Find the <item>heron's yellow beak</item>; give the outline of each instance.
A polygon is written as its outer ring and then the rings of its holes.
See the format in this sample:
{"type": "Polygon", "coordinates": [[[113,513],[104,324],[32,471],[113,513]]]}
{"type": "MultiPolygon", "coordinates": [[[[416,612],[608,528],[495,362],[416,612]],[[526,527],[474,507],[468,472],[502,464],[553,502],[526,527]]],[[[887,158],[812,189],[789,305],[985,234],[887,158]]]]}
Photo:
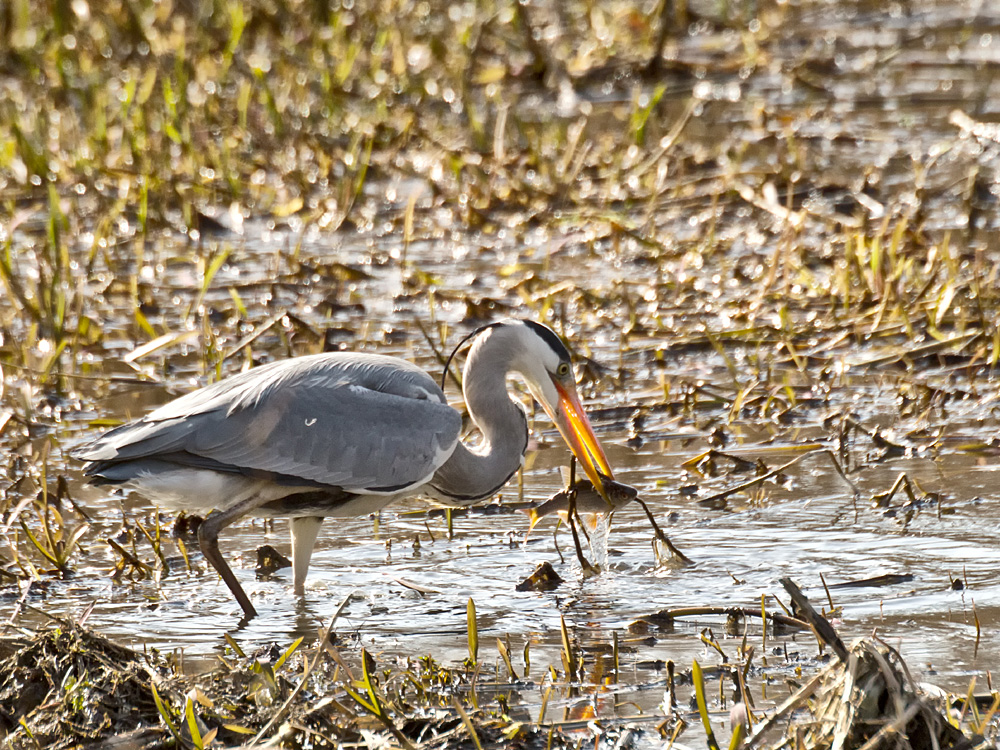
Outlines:
{"type": "Polygon", "coordinates": [[[555,381],[559,399],[557,414],[549,413],[564,439],[582,466],[588,478],[603,498],[610,503],[602,477],[613,479],[613,473],[601,445],[594,433],[588,418],[583,408],[574,386],[566,387],[555,381]]]}

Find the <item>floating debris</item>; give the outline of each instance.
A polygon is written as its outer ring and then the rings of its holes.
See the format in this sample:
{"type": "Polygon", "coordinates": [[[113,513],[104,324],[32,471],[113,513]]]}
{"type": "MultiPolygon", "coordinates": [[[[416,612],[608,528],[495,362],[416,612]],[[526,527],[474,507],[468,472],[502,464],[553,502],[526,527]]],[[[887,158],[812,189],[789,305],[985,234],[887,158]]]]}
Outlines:
{"type": "Polygon", "coordinates": [[[270,545],[262,545],[257,550],[257,560],[255,571],[257,575],[263,577],[268,576],[281,569],[291,567],[292,563],[287,557],[270,545]]]}
{"type": "Polygon", "coordinates": [[[563,581],[550,563],[546,561],[540,564],[531,575],[520,583],[515,588],[516,591],[546,591],[553,590],[559,586],[563,581]]]}
{"type": "Polygon", "coordinates": [[[865,587],[886,587],[914,581],[916,577],[912,574],[906,573],[899,573],[897,574],[884,574],[876,576],[837,583],[829,584],[828,588],[832,590],[837,589],[860,588],[865,587]]]}

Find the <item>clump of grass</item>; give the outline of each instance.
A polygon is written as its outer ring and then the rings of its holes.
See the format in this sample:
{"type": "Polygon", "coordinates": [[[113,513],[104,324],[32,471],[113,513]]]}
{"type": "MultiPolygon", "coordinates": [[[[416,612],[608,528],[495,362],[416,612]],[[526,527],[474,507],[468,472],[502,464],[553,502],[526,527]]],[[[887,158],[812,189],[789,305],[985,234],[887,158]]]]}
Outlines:
{"type": "Polygon", "coordinates": [[[19,523],[32,548],[60,574],[65,576],[71,569],[70,562],[81,540],[90,528],[88,524],[81,524],[71,528],[67,528],[62,514],[55,508],[45,503],[36,509],[42,533],[35,534],[28,524],[23,513],[19,518],[19,523]]]}

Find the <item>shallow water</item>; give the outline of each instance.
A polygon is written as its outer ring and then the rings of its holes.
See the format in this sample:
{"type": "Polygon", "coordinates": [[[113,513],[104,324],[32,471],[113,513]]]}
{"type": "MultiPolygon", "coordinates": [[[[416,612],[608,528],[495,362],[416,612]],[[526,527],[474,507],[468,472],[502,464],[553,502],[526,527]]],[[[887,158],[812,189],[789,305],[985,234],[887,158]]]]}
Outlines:
{"type": "MultiPolygon", "coordinates": [[[[746,474],[701,479],[679,465],[708,449],[712,428],[650,407],[641,428],[630,433],[622,414],[658,403],[657,393],[598,388],[590,408],[618,479],[636,486],[673,542],[697,564],[687,569],[657,569],[650,526],[639,506],[624,507],[613,518],[606,569],[597,577],[584,579],[565,530],[553,541],[554,517],[541,522],[524,545],[528,517],[503,507],[506,502],[543,500],[562,486],[558,467],[569,455],[543,416],[537,426],[541,449],[529,459],[521,498],[514,483],[487,509],[456,516],[451,540],[443,517],[416,500],[384,510],[377,522],[364,518],[327,522],[314,557],[304,602],[293,599],[287,570],[259,582],[251,571],[256,547],[264,542],[287,550],[286,525],[245,521],[226,531],[221,543],[261,616],[234,632],[240,610],[216,576],[202,569],[190,576],[176,557],[173,572],[159,583],[111,584],[106,573],[113,557],[100,540],[119,525],[118,500],[100,488],[78,488],[75,495],[98,521],[85,566],[69,581],[48,583],[40,603],[53,614],[78,612],[96,600],[89,624],[115,638],[168,650],[180,649],[191,670],[209,666],[229,629],[246,648],[315,634],[348,595],[352,597],[337,626],[341,635],[355,637],[372,650],[390,654],[433,654],[440,660],[461,660],[467,652],[465,610],[469,598],[476,602],[482,641],[510,637],[515,654],[529,641],[535,670],[559,662],[561,616],[585,643],[605,646],[630,623],[663,609],[702,606],[760,606],[760,595],[783,595],[778,578],[796,579],[817,605],[828,606],[820,575],[831,585],[886,574],[910,573],[913,580],[887,587],[833,589],[838,628],[845,640],[877,630],[900,648],[912,668],[945,687],[963,691],[971,674],[983,680],[1000,655],[1000,589],[995,576],[995,533],[1000,517],[994,484],[997,468],[992,456],[916,447],[912,455],[867,464],[863,456],[872,446],[860,435],[846,454],[863,467],[850,476],[861,492],[857,499],[824,455],[809,456],[786,473],[786,483],[730,497],[723,511],[702,507],[696,500],[749,478],[746,474]],[[942,516],[931,503],[906,523],[868,505],[868,497],[889,488],[901,471],[928,492],[943,492],[942,516]],[[545,559],[567,580],[553,593],[517,593],[513,588],[545,559]],[[954,577],[965,580],[964,592],[950,589],[954,577]],[[977,649],[975,615],[983,628],[977,649]]],[[[365,266],[372,277],[355,283],[346,298],[365,301],[365,322],[348,312],[317,324],[332,327],[339,317],[371,341],[366,348],[413,357],[432,372],[438,369],[419,333],[402,323],[428,301],[388,303],[406,291],[396,268],[365,266]]],[[[778,466],[797,455],[776,448],[831,437],[819,426],[829,406],[801,408],[793,426],[745,418],[732,423],[727,451],[778,466]]],[[[860,422],[895,426],[901,433],[913,426],[898,418],[895,373],[842,378],[830,401],[850,405],[860,422]]],[[[719,639],[725,638],[719,617],[679,622],[672,632],[656,632],[630,655],[638,663],[672,660],[681,666],[707,656],[697,634],[708,625],[719,639]]],[[[449,279],[470,276],[486,289],[503,283],[496,274],[506,251],[438,260],[449,279]]],[[[946,431],[967,441],[992,438],[993,420],[979,401],[954,401],[946,431]]],[[[162,388],[130,384],[115,390],[114,400],[94,404],[100,414],[138,413],[166,397],[162,388]],[[118,390],[134,393],[135,400],[121,400],[118,390]]],[[[702,351],[670,358],[665,368],[670,377],[718,378],[718,360],[702,351]]],[[[252,283],[273,243],[255,244],[251,226],[241,247],[240,279],[252,283]]],[[[599,362],[633,361],[643,350],[598,337],[586,351],[599,362]]],[[[572,277],[576,259],[552,253],[545,268],[549,281],[572,277]]],[[[439,321],[459,321],[465,308],[441,296],[432,311],[439,321]]],[[[441,248],[408,248],[423,272],[434,272],[441,248]]],[[[309,295],[321,295],[322,284],[295,287],[297,310],[309,320],[309,295]]],[[[334,252],[337,262],[364,263],[368,250],[342,248],[334,252]]],[[[632,383],[650,382],[662,369],[630,364],[632,383]]],[[[133,496],[123,500],[127,514],[148,518],[145,501],[133,496]]],[[[803,633],[790,640],[805,656],[816,655],[812,637],[803,633]]],[[[663,695],[655,688],[633,698],[652,712],[663,695]]],[[[178,391],[186,388],[182,358],[172,381],[178,391]]],[[[639,683],[654,684],[664,675],[646,671],[639,683]]],[[[85,435],[76,427],[64,447],[85,435]]],[[[929,369],[921,379],[946,378],[929,369]]],[[[759,624],[750,622],[750,632],[760,639],[759,624]]],[[[891,503],[898,510],[904,498],[901,491],[891,503]]],[[[279,247],[288,239],[272,234],[279,247]]]]}
{"type": "MultiPolygon", "coordinates": [[[[529,645],[531,668],[521,698],[537,712],[546,668],[560,663],[562,617],[584,648],[608,651],[616,634],[622,645],[623,677],[617,696],[650,716],[662,715],[664,662],[715,664],[718,658],[698,637],[708,627],[729,655],[736,654],[744,631],[727,636],[724,616],[694,617],[629,635],[631,624],[667,608],[704,607],[777,607],[773,597],[787,601],[778,579],[790,576],[820,608],[830,609],[824,586],[889,574],[909,574],[913,579],[886,587],[831,588],[836,626],[846,643],[875,630],[901,651],[915,677],[964,693],[972,676],[984,690],[1000,657],[1000,587],[995,576],[999,519],[995,451],[966,452],[964,445],[994,438],[996,382],[978,379],[978,397],[956,397],[932,415],[904,416],[899,409],[899,384],[914,380],[972,392],[945,365],[912,372],[882,368],[847,370],[817,398],[817,383],[795,385],[800,402],[784,422],[746,414],[726,424],[727,403],[706,397],[691,414],[663,408],[662,378],[676,390],[698,382],[726,392],[730,378],[717,353],[704,349],[670,351],[670,341],[653,336],[629,343],[599,327],[589,342],[572,341],[599,364],[624,367],[631,389],[606,382],[584,387],[592,417],[619,480],[637,487],[668,536],[696,565],[686,568],[656,567],[650,525],[638,505],[626,506],[613,516],[605,568],[597,577],[584,578],[565,527],[554,538],[555,516],[540,522],[525,544],[528,516],[506,506],[543,500],[559,489],[568,452],[541,413],[535,425],[536,452],[529,456],[521,491],[514,482],[489,506],[456,515],[450,540],[444,517],[416,499],[387,508],[378,518],[328,520],[321,533],[303,602],[293,598],[288,570],[258,581],[252,571],[256,548],[265,542],[287,552],[287,524],[245,520],[223,533],[221,546],[261,615],[239,629],[240,610],[226,588],[195,554],[196,573],[188,574],[173,540],[164,545],[173,571],[158,582],[112,583],[108,577],[115,557],[101,540],[118,532],[123,516],[153,527],[154,517],[145,500],[79,484],[79,469],[67,463],[74,496],[96,520],[73,578],[34,584],[18,622],[41,626],[44,612],[71,617],[94,605],[88,624],[117,641],[178,652],[191,672],[212,667],[229,631],[246,651],[274,642],[283,647],[302,635],[311,641],[347,597],[351,598],[336,626],[340,638],[358,642],[380,657],[431,655],[443,663],[459,662],[467,656],[466,605],[476,602],[482,658],[497,660],[495,638],[510,640],[515,669],[524,676],[523,649],[529,645]],[[779,479],[710,507],[697,502],[752,476],[729,472],[727,459],[717,459],[718,476],[703,476],[681,466],[721,439],[726,452],[778,467],[802,453],[791,448],[816,441],[834,449],[836,432],[823,424],[837,409],[848,409],[857,421],[909,447],[908,454],[883,459],[865,434],[850,436],[840,457],[859,492],[857,498],[824,454],[806,456],[779,479]],[[923,491],[941,493],[940,508],[932,501],[907,511],[901,490],[886,509],[870,507],[870,496],[888,490],[902,471],[923,491]],[[551,562],[566,582],[552,592],[515,592],[515,586],[543,561],[551,562]],[[665,364],[656,364],[650,352],[666,346],[665,364]],[[963,579],[964,591],[951,590],[954,578],[963,579]]],[[[322,283],[242,294],[248,306],[279,306],[294,297],[296,314],[319,330],[347,327],[352,345],[414,359],[434,374],[440,368],[410,316],[453,324],[448,343],[457,341],[467,309],[461,296],[409,299],[399,270],[391,264],[363,266],[371,277],[354,282],[341,295],[365,303],[363,323],[355,310],[321,313],[322,283]]],[[[65,422],[60,444],[66,450],[89,434],[82,421],[94,415],[134,416],[203,380],[195,351],[165,355],[173,366],[161,384],[118,383],[82,401],[92,408],[65,422]]],[[[786,696],[785,678],[798,664],[815,669],[817,648],[812,634],[772,635],[763,643],[759,621],[748,619],[745,633],[760,655],[752,689],[760,707],[786,696]]],[[[472,278],[504,300],[501,250],[438,261],[447,279],[472,278]]],[[[239,276],[250,290],[274,249],[271,243],[256,244],[253,225],[239,244],[239,276]]],[[[554,252],[543,261],[546,280],[570,279],[594,261],[554,252]]],[[[332,252],[336,261],[361,265],[372,250],[344,245],[332,252]]],[[[434,269],[441,247],[408,248],[423,272],[434,269]]],[[[553,697],[549,710],[570,719],[573,707],[553,697]]],[[[271,350],[270,330],[255,345],[255,351],[271,350]]],[[[153,564],[150,548],[140,540],[141,557],[153,564]]],[[[331,251],[307,244],[311,258],[331,251]]],[[[225,286],[205,298],[224,300],[225,286]]],[[[2,608],[14,609],[13,591],[2,608]]],[[[621,283],[618,270],[606,286],[621,283]]],[[[163,379],[158,363],[148,371],[163,379]]],[[[593,293],[604,288],[594,275],[593,293]]]]}
{"type": "MultiPolygon", "coordinates": [[[[376,534],[371,518],[327,523],[313,562],[305,602],[293,600],[287,571],[257,582],[249,569],[238,573],[262,615],[239,632],[240,641],[282,643],[317,629],[350,592],[355,596],[341,620],[342,632],[354,631],[381,650],[461,655],[466,648],[465,605],[468,598],[476,600],[482,634],[557,645],[560,614],[600,641],[632,621],[662,609],[701,606],[759,606],[761,593],[783,595],[777,578],[788,576],[799,582],[818,605],[827,603],[818,575],[830,585],[887,574],[909,573],[913,580],[887,587],[834,589],[834,604],[844,609],[838,627],[847,639],[878,627],[887,638],[898,638],[904,655],[946,667],[939,675],[957,688],[967,673],[995,665],[1000,645],[992,619],[1000,609],[1000,587],[995,580],[995,530],[1000,515],[985,495],[997,468],[968,460],[890,460],[864,478],[876,488],[888,488],[901,470],[928,490],[947,485],[949,513],[938,519],[935,508],[921,510],[904,532],[898,519],[886,517],[852,495],[823,458],[811,457],[790,471],[792,487],[772,490],[766,499],[724,512],[713,512],[654,484],[657,476],[673,476],[678,461],[691,455],[665,443],[652,443],[635,452],[607,440],[611,460],[621,480],[638,486],[673,542],[697,564],[684,570],[656,570],[648,521],[636,505],[615,514],[609,541],[611,554],[603,574],[584,581],[565,530],[557,538],[567,562],[561,564],[550,532],[556,520],[544,520],[523,545],[528,519],[518,512],[498,512],[514,493],[508,490],[492,513],[475,510],[454,519],[454,536],[449,541],[444,519],[417,502],[405,502],[382,513],[376,534]],[[512,588],[543,560],[551,561],[568,581],[552,593],[516,593],[512,588]],[[977,656],[974,652],[973,604],[984,629],[977,656]],[[401,580],[438,593],[418,593],[400,584],[401,580]],[[964,579],[965,591],[950,590],[952,577],[964,579]]],[[[89,622],[111,635],[164,648],[183,648],[188,659],[197,659],[220,647],[222,634],[239,620],[239,609],[215,575],[174,573],[161,581],[163,603],[141,605],[144,596],[156,602],[156,585],[149,583],[113,587],[94,569],[66,583],[52,583],[44,599],[46,611],[74,610],[97,596],[98,604],[89,622]]],[[[286,545],[284,523],[268,533],[260,521],[241,523],[223,536],[223,549],[246,562],[259,544],[286,545]]],[[[525,477],[525,498],[540,499],[559,487],[558,473],[544,464],[562,449],[546,450],[525,477]]],[[[689,650],[694,624],[673,634],[658,634],[656,648],[643,650],[640,658],[674,658],[689,650]]],[[[100,511],[102,502],[85,496],[85,508],[100,511]]]]}
{"type": "MultiPolygon", "coordinates": [[[[1000,660],[1000,584],[996,576],[1000,522],[996,437],[1000,390],[995,371],[968,361],[960,345],[911,360],[906,332],[874,334],[871,319],[837,340],[838,311],[808,297],[831,280],[845,227],[863,231],[918,204],[925,236],[963,248],[962,268],[981,263],[984,296],[996,295],[998,144],[949,122],[954,108],[983,121],[997,116],[1000,19],[986,3],[909,3],[878,15],[863,4],[813,3],[789,6],[786,33],[749,76],[723,65],[740,35],[690,34],[667,54],[690,65],[695,80],[672,84],[649,129],[651,141],[670,131],[695,91],[696,112],[677,144],[682,173],[645,206],[615,205],[611,219],[631,218],[661,244],[655,248],[619,234],[556,216],[547,224],[512,216],[481,232],[462,228],[457,209],[438,205],[422,180],[389,177],[368,186],[386,198],[352,228],[330,235],[311,226],[247,220],[241,233],[201,237],[203,254],[178,235],[147,243],[144,269],[121,267],[151,287],[150,325],[192,335],[126,366],[118,360],[146,340],[125,315],[128,293],[103,293],[105,349],[80,353],[83,370],[120,379],[73,384],[83,410],[65,413],[55,429],[63,452],[90,436],[90,418],[135,416],[210,379],[202,356],[209,343],[222,351],[274,320],[250,348],[258,360],[335,347],[400,355],[438,374],[438,359],[481,320],[506,314],[549,316],[579,356],[599,364],[582,389],[618,479],[637,487],[668,536],[696,564],[688,568],[657,567],[647,516],[634,504],[615,513],[602,574],[584,578],[565,529],[546,518],[524,542],[529,521],[510,504],[543,500],[559,489],[567,450],[541,414],[525,476],[487,507],[456,515],[451,539],[443,516],[416,499],[391,506],[378,517],[327,521],[314,556],[304,601],[293,598],[288,570],[258,581],[252,569],[256,547],[265,542],[287,551],[287,525],[245,521],[226,531],[220,544],[261,615],[239,630],[240,608],[196,554],[189,575],[172,540],[165,544],[173,569],[160,582],[111,583],[114,555],[104,541],[126,520],[156,523],[145,501],[82,485],[78,466],[57,454],[53,460],[94,522],[73,577],[35,582],[20,607],[22,589],[1,591],[0,618],[18,610],[21,625],[42,625],[45,612],[72,617],[95,605],[87,623],[119,641],[182,653],[189,670],[209,668],[231,631],[244,648],[314,636],[349,596],[336,631],[383,656],[432,654],[445,663],[466,658],[466,601],[475,600],[483,652],[495,658],[494,638],[510,639],[516,669],[523,672],[523,646],[530,644],[532,680],[560,661],[562,617],[585,648],[606,649],[618,633],[631,676],[618,698],[657,714],[666,662],[718,661],[698,637],[707,626],[730,654],[743,636],[726,635],[723,617],[689,618],[645,634],[627,635],[629,625],[663,609],[710,606],[776,609],[783,576],[797,581],[817,607],[837,606],[834,622],[845,641],[876,631],[901,650],[915,676],[964,694],[972,676],[983,690],[1000,660]],[[804,216],[794,247],[817,258],[812,279],[790,279],[784,290],[805,300],[750,335],[709,342],[707,335],[741,330],[767,273],[768,259],[790,241],[773,207],[787,204],[804,216]],[[814,442],[837,451],[859,493],[839,476],[826,454],[809,455],[774,481],[711,506],[697,502],[749,478],[719,458],[719,475],[705,477],[681,465],[713,446],[775,468],[800,454],[791,448],[814,442]],[[182,315],[200,296],[205,256],[229,245],[233,250],[202,299],[213,337],[182,315]],[[763,401],[728,414],[736,392],[766,368],[768,397],[785,405],[769,411],[763,401]],[[781,351],[781,331],[793,323],[814,327],[803,369],[781,351]],[[515,592],[515,586],[545,560],[566,580],[552,592],[515,592]],[[870,498],[889,489],[901,473],[932,497],[908,508],[901,490],[881,509],[870,498]],[[398,227],[412,192],[430,231],[406,244],[398,227]],[[847,415],[905,447],[900,455],[884,455],[867,435],[837,427],[847,415]],[[889,573],[913,577],[891,586],[835,586],[889,573]],[[748,201],[733,186],[738,182],[760,199],[773,189],[778,201],[748,201]],[[233,312],[232,288],[249,311],[245,320],[233,312]],[[701,253],[709,235],[719,249],[701,253]]],[[[624,76],[611,86],[581,86],[567,114],[552,112],[546,99],[522,99],[523,116],[577,118],[588,106],[593,130],[612,133],[632,116],[631,101],[654,88],[648,79],[624,76]]],[[[809,633],[763,637],[758,621],[749,620],[748,635],[769,660],[753,689],[775,700],[787,693],[783,678],[799,661],[815,667],[816,643],[809,633]]],[[[235,373],[249,350],[239,350],[220,369],[235,373]]]]}

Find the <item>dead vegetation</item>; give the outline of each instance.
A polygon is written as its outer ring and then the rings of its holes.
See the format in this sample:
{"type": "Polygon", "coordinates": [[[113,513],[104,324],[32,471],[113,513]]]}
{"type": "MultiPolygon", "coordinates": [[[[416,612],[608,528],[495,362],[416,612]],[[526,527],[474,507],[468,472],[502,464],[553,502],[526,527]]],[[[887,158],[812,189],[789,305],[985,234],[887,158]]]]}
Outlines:
{"type": "Polygon", "coordinates": [[[251,654],[229,653],[215,670],[195,676],[182,674],[172,660],[154,651],[138,652],[117,645],[82,626],[68,623],[4,645],[9,653],[1,662],[0,706],[4,746],[15,749],[96,747],[107,748],[212,747],[238,746],[250,740],[280,747],[319,747],[382,741],[419,748],[451,748],[502,744],[512,748],[569,746],[569,739],[503,716],[503,705],[490,698],[478,707],[473,673],[447,669],[426,658],[408,666],[378,668],[371,656],[362,651],[360,663],[350,667],[330,640],[316,653],[291,658],[299,643],[283,652],[274,645],[251,654]]]}
{"type": "Polygon", "coordinates": [[[794,729],[787,733],[803,746],[825,750],[829,748],[862,748],[866,750],[892,747],[907,750],[989,747],[994,745],[973,731],[968,736],[954,725],[953,709],[947,696],[929,693],[914,682],[898,652],[882,641],[864,640],[852,646],[847,663],[838,662],[823,671],[802,690],[783,704],[768,721],[770,726],[788,717],[788,712],[807,703],[809,707],[807,716],[797,716],[791,723],[794,729]]]}
{"type": "MultiPolygon", "coordinates": [[[[642,499],[675,539],[663,516],[694,512],[697,522],[761,513],[813,491],[819,473],[838,488],[826,526],[874,529],[885,538],[930,533],[960,519],[978,536],[996,492],[969,479],[998,454],[1000,331],[997,175],[995,48],[1000,22],[984,4],[921,0],[879,8],[864,2],[601,3],[235,2],[13,2],[0,11],[0,447],[0,593],[8,632],[80,581],[100,580],[138,605],[161,606],[164,584],[199,573],[187,531],[165,516],[79,495],[77,471],[65,455],[80,438],[218,376],[274,358],[340,347],[400,353],[434,370],[459,331],[505,314],[534,315],[555,325],[573,345],[598,426],[641,458],[642,499]]],[[[236,744],[273,717],[262,703],[286,700],[298,682],[262,657],[234,657],[202,684],[154,654],[125,651],[85,630],[66,625],[24,639],[3,666],[3,728],[20,748],[93,741],[133,730],[135,743],[236,744]]],[[[309,695],[284,720],[287,742],[409,742],[419,746],[575,743],[601,719],[616,742],[630,736],[618,713],[566,709],[558,723],[538,716],[515,718],[499,703],[452,702],[475,695],[467,670],[426,661],[397,669],[365,695],[358,652],[321,669],[351,669],[353,684],[327,674],[331,702],[309,695]],[[385,697],[392,730],[373,712],[385,697]]],[[[867,640],[814,684],[814,723],[782,741],[797,746],[958,746],[947,709],[932,708],[885,644],[867,640]]],[[[564,624],[559,634],[565,695],[584,692],[569,676],[593,675],[591,696],[626,647],[640,663],[656,635],[677,627],[719,656],[715,707],[726,707],[733,668],[762,687],[773,674],[804,667],[786,656],[767,666],[746,645],[746,611],[773,581],[756,578],[729,599],[636,620],[635,642],[588,644],[564,624]],[[726,617],[740,646],[699,629],[712,617],[726,617]]],[[[646,564],[663,573],[670,539],[640,516],[646,564]]],[[[954,589],[988,590],[993,570],[933,570],[954,589]]],[[[966,734],[994,732],[995,711],[964,702],[966,734]]],[[[659,731],[674,739],[693,716],[668,706],[659,731]]],[[[980,646],[981,622],[972,599],[954,604],[980,646]]],[[[498,674],[515,674],[512,646],[498,639],[498,674]]],[[[769,593],[761,621],[793,619],[769,593]]],[[[910,570],[848,579],[909,584],[910,570]]],[[[631,678],[647,693],[662,675],[631,678]]],[[[737,586],[757,570],[719,575],[737,586]]],[[[712,543],[741,536],[738,520],[712,543]]],[[[424,544],[441,534],[427,522],[424,544]]]]}
{"type": "Polygon", "coordinates": [[[920,750],[995,747],[995,742],[984,737],[1000,703],[1000,696],[991,699],[985,715],[980,714],[971,688],[963,703],[930,684],[920,685],[913,679],[900,653],[877,636],[859,640],[848,650],[827,620],[815,610],[793,582],[783,578],[783,584],[820,641],[833,649],[836,660],[809,680],[769,715],[746,744],[746,748],[795,746],[821,749],[841,748],[920,750]],[[783,739],[775,741],[772,733],[783,724],[783,739]]]}
{"type": "MultiPolygon", "coordinates": [[[[915,684],[900,654],[878,637],[860,640],[848,652],[830,625],[798,594],[792,597],[809,610],[806,617],[820,641],[833,645],[836,658],[771,711],[747,707],[747,681],[754,650],[744,651],[745,664],[731,663],[708,629],[700,637],[723,656],[723,665],[707,674],[695,660],[691,670],[678,675],[670,662],[662,714],[600,716],[593,709],[602,692],[620,689],[619,643],[616,636],[610,664],[605,654],[585,655],[563,622],[564,651],[561,668],[552,667],[540,712],[534,721],[521,703],[523,692],[537,688],[526,674],[519,677],[511,664],[509,647],[497,640],[500,657],[495,669],[480,661],[474,606],[470,602],[469,659],[460,667],[442,666],[431,657],[380,664],[365,649],[347,659],[327,628],[312,647],[300,648],[302,638],[283,651],[274,644],[247,655],[231,637],[229,650],[212,672],[186,676],[175,661],[154,651],[136,652],[113,643],[78,624],[64,622],[51,629],[4,641],[0,672],[0,718],[6,746],[15,750],[41,748],[197,748],[251,746],[300,748],[351,745],[452,750],[461,747],[547,748],[580,746],[581,741],[631,742],[654,729],[673,743],[691,722],[701,719],[711,747],[717,747],[707,695],[709,680],[735,685],[732,715],[738,718],[731,747],[779,749],[785,747],[927,750],[994,747],[983,735],[991,732],[1000,696],[981,709],[973,694],[958,699],[932,686],[915,684]],[[546,719],[546,705],[555,690],[571,699],[562,719],[546,719]],[[679,692],[690,689],[694,713],[680,709],[679,692]]],[[[669,620],[717,614],[706,610],[668,613],[669,620]]],[[[773,621],[796,629],[807,622],[779,615],[773,621]]],[[[729,612],[740,619],[754,612],[729,612]]]]}

